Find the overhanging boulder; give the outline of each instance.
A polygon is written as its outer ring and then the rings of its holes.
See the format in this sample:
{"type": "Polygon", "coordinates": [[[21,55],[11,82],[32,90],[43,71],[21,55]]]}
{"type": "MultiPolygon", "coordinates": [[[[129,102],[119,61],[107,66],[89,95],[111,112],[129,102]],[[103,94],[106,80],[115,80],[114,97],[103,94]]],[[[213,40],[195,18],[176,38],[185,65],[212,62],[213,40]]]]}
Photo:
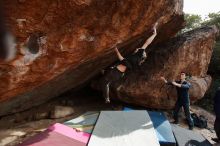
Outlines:
{"type": "MultiPolygon", "coordinates": [[[[62,1],[52,0],[33,0],[29,1],[21,0],[11,0],[9,1],[3,1],[4,12],[7,25],[11,33],[16,39],[16,47],[17,51],[15,59],[6,63],[1,61],[0,68],[0,116],[21,111],[45,102],[54,97],[72,88],[75,88],[85,83],[95,75],[103,68],[114,62],[116,59],[111,46],[120,40],[122,46],[138,40],[142,41],[148,37],[151,33],[152,26],[158,19],[160,24],[158,37],[155,43],[162,42],[172,37],[182,28],[184,23],[183,16],[183,0],[147,0],[119,0],[68,0],[62,1]]],[[[124,51],[127,53],[132,51],[136,48],[130,48],[124,51]]]]}

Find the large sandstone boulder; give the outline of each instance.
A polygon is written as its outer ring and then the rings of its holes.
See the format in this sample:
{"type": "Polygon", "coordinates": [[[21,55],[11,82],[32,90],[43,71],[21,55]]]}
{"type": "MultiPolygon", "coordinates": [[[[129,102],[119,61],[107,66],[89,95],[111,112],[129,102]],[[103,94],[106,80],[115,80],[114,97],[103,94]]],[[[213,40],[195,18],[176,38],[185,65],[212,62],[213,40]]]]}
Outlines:
{"type": "MultiPolygon", "coordinates": [[[[151,33],[152,26],[158,19],[160,24],[158,37],[155,43],[162,42],[172,37],[182,28],[184,23],[183,16],[183,0],[134,0],[67,0],[63,1],[55,0],[5,0],[3,3],[6,24],[11,33],[16,39],[16,54],[15,59],[6,63],[1,61],[0,68],[0,116],[7,114],[21,111],[40,104],[72,88],[78,87],[86,82],[99,72],[102,68],[107,66],[116,60],[111,46],[120,40],[122,47],[137,40],[142,41],[148,37],[151,33]]],[[[123,53],[128,53],[136,48],[129,48],[123,53]]]]}
{"type": "Polygon", "coordinates": [[[205,27],[194,30],[183,34],[172,39],[166,43],[156,45],[151,48],[152,51],[148,54],[148,58],[146,62],[142,65],[140,69],[135,72],[130,73],[123,82],[118,83],[114,85],[114,88],[112,88],[112,96],[129,103],[133,103],[144,106],[154,108],[165,109],[169,109],[173,107],[177,98],[176,93],[175,87],[166,85],[160,80],[160,76],[164,76],[169,80],[173,80],[178,79],[181,71],[191,74],[192,76],[189,80],[193,86],[190,90],[190,98],[192,102],[202,98],[209,87],[211,82],[211,76],[206,75],[211,57],[215,40],[215,38],[218,33],[217,27],[213,26],[211,27],[205,27]]]}

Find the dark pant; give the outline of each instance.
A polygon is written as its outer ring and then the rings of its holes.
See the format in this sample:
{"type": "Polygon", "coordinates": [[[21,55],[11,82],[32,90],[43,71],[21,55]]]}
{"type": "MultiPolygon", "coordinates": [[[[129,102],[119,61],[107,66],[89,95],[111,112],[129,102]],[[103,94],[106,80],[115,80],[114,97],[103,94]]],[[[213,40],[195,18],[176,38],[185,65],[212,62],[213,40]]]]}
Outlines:
{"type": "Polygon", "coordinates": [[[182,106],[184,108],[185,116],[186,116],[189,127],[193,127],[194,125],[193,120],[190,114],[189,106],[190,104],[189,103],[185,103],[181,101],[178,100],[175,105],[174,112],[174,119],[177,123],[178,121],[178,115],[181,108],[182,106]]]}
{"type": "Polygon", "coordinates": [[[103,95],[104,98],[106,99],[110,99],[109,94],[110,87],[117,81],[118,81],[123,77],[123,73],[121,72],[115,67],[116,68],[111,68],[105,72],[100,84],[101,84],[101,88],[103,95]]]}
{"type": "Polygon", "coordinates": [[[215,121],[214,126],[215,131],[218,138],[220,141],[220,117],[216,117],[215,121]]]}

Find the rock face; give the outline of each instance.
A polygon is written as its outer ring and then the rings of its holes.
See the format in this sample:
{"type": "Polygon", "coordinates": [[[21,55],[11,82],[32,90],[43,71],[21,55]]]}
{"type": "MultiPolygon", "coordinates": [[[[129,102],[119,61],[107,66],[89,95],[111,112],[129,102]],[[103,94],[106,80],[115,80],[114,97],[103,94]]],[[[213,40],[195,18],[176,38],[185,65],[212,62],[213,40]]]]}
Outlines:
{"type": "MultiPolygon", "coordinates": [[[[160,24],[158,37],[155,43],[162,42],[172,37],[182,28],[184,23],[182,10],[183,4],[183,0],[135,0],[67,0],[63,1],[55,0],[34,0],[30,1],[20,0],[3,1],[3,5],[6,24],[10,32],[16,39],[16,54],[15,59],[6,63],[1,61],[0,68],[0,116],[11,113],[18,112],[43,103],[56,96],[72,88],[80,86],[97,74],[100,70],[116,60],[113,54],[112,45],[120,40],[122,46],[137,41],[142,41],[148,37],[151,33],[152,26],[158,19],[160,24]]],[[[124,53],[128,53],[136,48],[127,48],[124,53]]]]}
{"type": "Polygon", "coordinates": [[[151,48],[152,51],[148,54],[148,58],[147,60],[138,71],[128,74],[125,80],[122,84],[115,84],[115,88],[111,91],[115,96],[112,95],[112,97],[116,97],[123,101],[130,103],[134,103],[148,107],[155,108],[165,109],[169,109],[173,107],[175,103],[176,99],[176,92],[175,87],[166,85],[160,80],[160,76],[164,76],[169,80],[173,80],[178,79],[181,71],[186,71],[184,72],[189,73],[193,76],[189,80],[193,86],[190,90],[190,98],[192,102],[193,102],[203,97],[206,91],[209,87],[211,82],[211,76],[206,75],[211,57],[212,53],[212,48],[215,41],[215,38],[218,33],[218,29],[214,26],[212,27],[206,27],[194,30],[181,35],[172,39],[166,43],[156,45],[151,48]]]}

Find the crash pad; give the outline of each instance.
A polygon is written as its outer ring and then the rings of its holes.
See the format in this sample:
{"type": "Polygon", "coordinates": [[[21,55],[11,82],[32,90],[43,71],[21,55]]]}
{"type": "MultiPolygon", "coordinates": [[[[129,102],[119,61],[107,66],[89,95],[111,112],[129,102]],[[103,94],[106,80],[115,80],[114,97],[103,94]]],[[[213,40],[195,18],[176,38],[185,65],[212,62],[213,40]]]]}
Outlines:
{"type": "Polygon", "coordinates": [[[90,134],[91,132],[92,134],[92,131],[97,120],[99,115],[99,112],[88,112],[84,113],[85,114],[79,116],[79,117],[72,119],[63,123],[64,125],[77,129],[78,131],[82,131],[90,134]]]}
{"type": "MultiPolygon", "coordinates": [[[[174,136],[172,130],[171,126],[169,122],[166,118],[163,112],[147,111],[150,117],[152,122],[153,122],[153,125],[156,131],[157,137],[161,146],[174,146],[176,145],[176,141],[174,136]]],[[[123,111],[130,111],[134,109],[128,107],[124,107],[123,111]]]]}
{"type": "Polygon", "coordinates": [[[99,117],[95,126],[88,144],[88,146],[114,146],[118,145],[123,146],[121,145],[130,146],[144,146],[148,145],[153,146],[159,146],[159,143],[157,138],[156,133],[153,127],[153,124],[146,110],[134,110],[129,112],[123,111],[101,111],[99,117]]]}
{"type": "Polygon", "coordinates": [[[66,126],[59,123],[56,123],[48,128],[44,131],[28,139],[18,146],[74,146],[86,146],[86,145],[88,142],[90,135],[90,134],[82,132],[77,132],[76,130],[66,126]]]}
{"type": "Polygon", "coordinates": [[[173,124],[172,125],[172,129],[177,142],[178,146],[211,146],[211,145],[202,135],[197,132],[183,128],[177,125],[173,124]]]}

